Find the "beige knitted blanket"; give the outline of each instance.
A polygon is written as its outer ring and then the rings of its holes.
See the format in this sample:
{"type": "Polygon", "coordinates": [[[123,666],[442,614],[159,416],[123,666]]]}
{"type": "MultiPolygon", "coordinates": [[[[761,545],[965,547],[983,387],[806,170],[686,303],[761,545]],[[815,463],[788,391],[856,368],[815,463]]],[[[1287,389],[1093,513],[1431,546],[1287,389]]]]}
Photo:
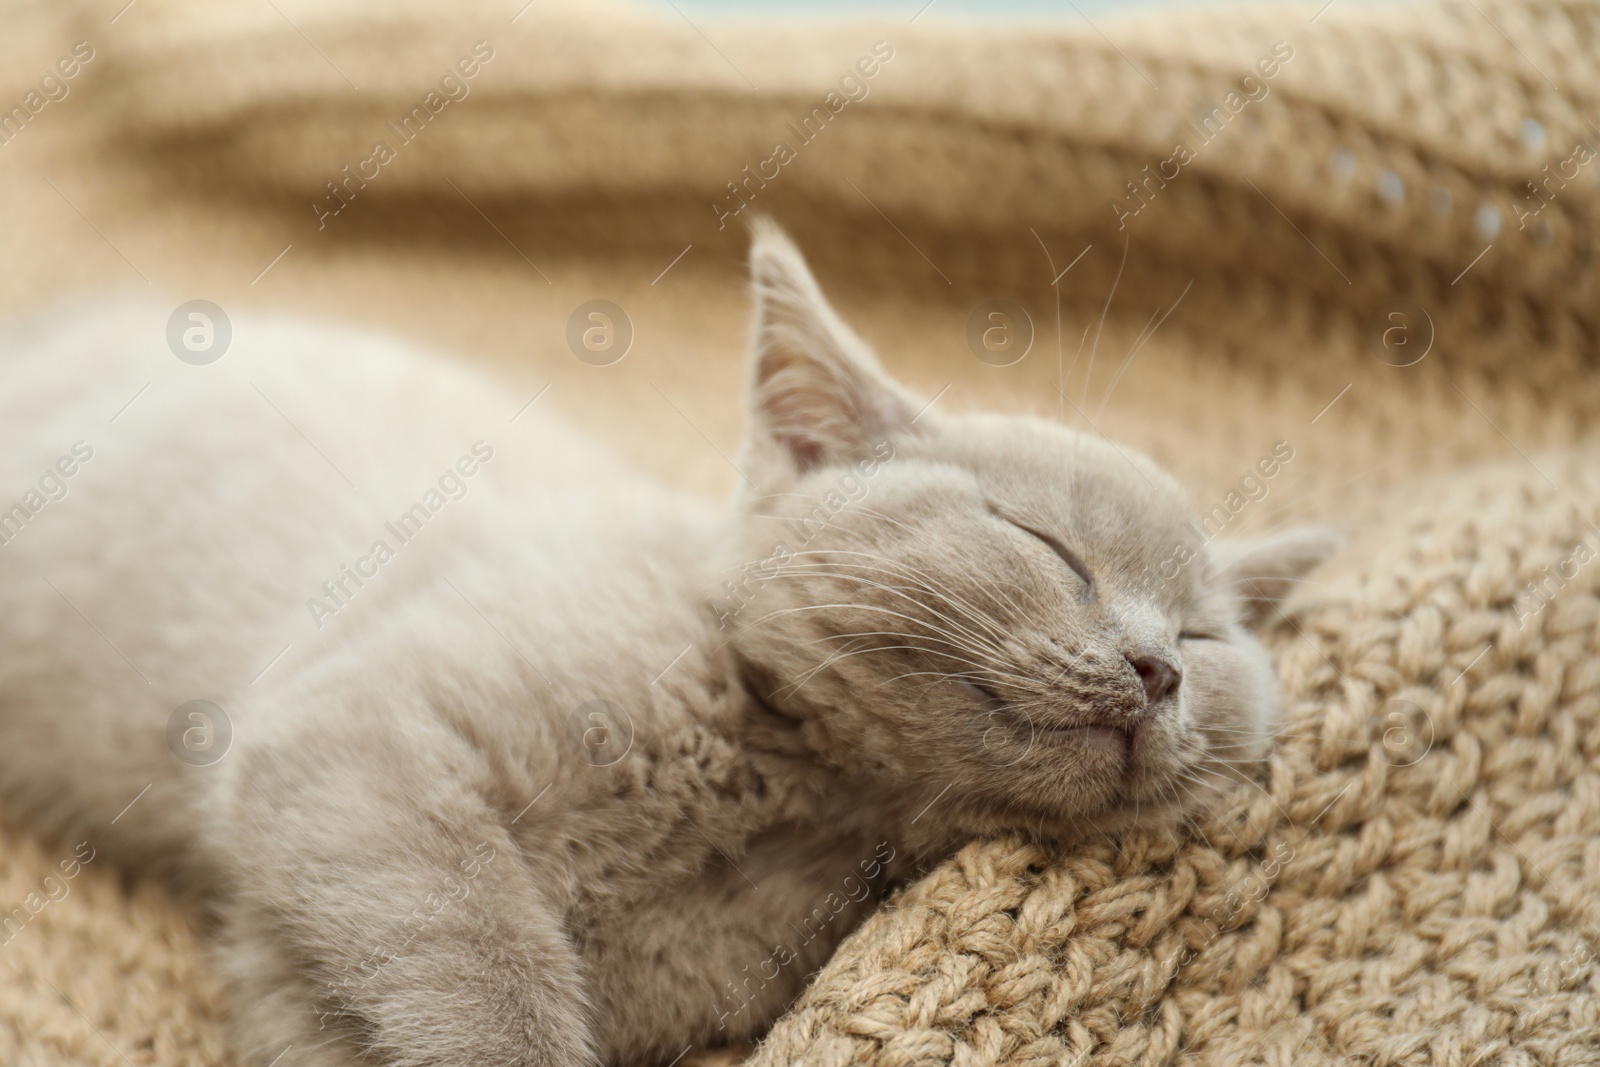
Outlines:
{"type": "MultiPolygon", "coordinates": [[[[12,1],[0,37],[0,107],[25,109],[0,129],[0,184],[7,207],[0,313],[34,312],[71,291],[115,288],[361,321],[462,353],[524,396],[551,383],[550,404],[666,479],[722,494],[740,422],[743,214],[767,210],[795,232],[828,288],[900,375],[942,405],[1033,411],[1093,425],[1150,452],[1241,533],[1311,516],[1346,526],[1351,547],[1306,586],[1273,634],[1289,713],[1272,766],[1183,829],[1054,854],[1017,840],[980,841],[904,890],[851,938],[753,1056],[756,1064],[1600,1064],[1600,469],[1596,449],[1600,180],[1600,3],[1463,0],[1407,6],[1311,3],[1028,26],[940,24],[937,9],[893,23],[726,24],[661,9],[560,2],[206,4],[195,0],[12,1]],[[626,308],[637,333],[629,358],[603,369],[573,359],[562,338],[572,309],[597,297],[626,308]],[[1011,366],[968,339],[975,310],[994,299],[1023,308],[1033,345],[1011,366]],[[1280,441],[1295,455],[1262,491],[1240,481],[1280,441]]],[[[47,881],[74,853],[14,825],[0,837],[0,1064],[32,1067],[227,1064],[219,1003],[192,910],[96,859],[47,881]]]]}

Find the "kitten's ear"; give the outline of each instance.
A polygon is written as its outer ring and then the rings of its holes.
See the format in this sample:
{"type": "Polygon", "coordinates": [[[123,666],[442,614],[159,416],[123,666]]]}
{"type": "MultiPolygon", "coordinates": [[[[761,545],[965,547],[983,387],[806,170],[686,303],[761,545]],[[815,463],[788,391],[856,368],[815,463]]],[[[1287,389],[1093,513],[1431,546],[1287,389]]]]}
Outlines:
{"type": "Polygon", "coordinates": [[[1330,527],[1309,526],[1292,528],[1257,538],[1220,540],[1211,544],[1210,552],[1220,578],[1237,596],[1243,621],[1248,625],[1259,624],[1290,594],[1296,582],[1340,548],[1344,542],[1343,535],[1330,527]]]}
{"type": "Polygon", "coordinates": [[[826,300],[796,246],[768,219],[758,219],[752,226],[750,261],[755,312],[752,352],[752,432],[749,446],[758,462],[779,463],[800,474],[826,464],[851,461],[871,455],[879,443],[907,430],[915,411],[910,397],[886,376],[870,348],[839,317],[826,300]]]}

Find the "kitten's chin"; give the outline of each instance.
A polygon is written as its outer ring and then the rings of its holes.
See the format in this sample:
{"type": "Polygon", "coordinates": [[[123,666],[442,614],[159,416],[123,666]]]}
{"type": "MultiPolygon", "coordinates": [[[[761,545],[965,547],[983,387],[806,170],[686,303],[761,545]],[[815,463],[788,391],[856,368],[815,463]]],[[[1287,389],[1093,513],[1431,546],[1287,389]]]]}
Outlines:
{"type": "Polygon", "coordinates": [[[1194,766],[1175,771],[1133,767],[1115,750],[1126,745],[1120,736],[1078,742],[1096,749],[1105,762],[1106,774],[1077,776],[1070,784],[1046,777],[1033,780],[1007,796],[972,796],[962,810],[947,810],[949,829],[976,835],[1020,830],[1039,840],[1065,844],[1097,840],[1110,833],[1176,828],[1187,818],[1216,806],[1216,799],[1237,778],[1218,769],[1204,770],[1194,766]]]}
{"type": "MultiPolygon", "coordinates": [[[[1219,758],[1209,746],[1199,747],[1195,736],[1170,735],[1159,730],[1131,735],[1118,731],[1104,731],[1106,736],[1078,736],[1072,740],[1081,755],[1093,755],[1079,764],[1084,773],[1078,783],[1079,808],[1053,820],[1062,830],[1058,837],[1079,837],[1105,833],[1171,828],[1216,806],[1219,797],[1263,766],[1271,748],[1271,737],[1263,733],[1250,754],[1219,758]]],[[[1224,744],[1228,747],[1238,746],[1236,735],[1224,744]]]]}
{"type": "Polygon", "coordinates": [[[1032,731],[1030,744],[1047,753],[1059,754],[1071,760],[1078,775],[1090,779],[1101,779],[1113,786],[1135,772],[1140,758],[1140,749],[1145,743],[1143,730],[1100,725],[1076,725],[1059,727],[1037,727],[1032,731]]]}

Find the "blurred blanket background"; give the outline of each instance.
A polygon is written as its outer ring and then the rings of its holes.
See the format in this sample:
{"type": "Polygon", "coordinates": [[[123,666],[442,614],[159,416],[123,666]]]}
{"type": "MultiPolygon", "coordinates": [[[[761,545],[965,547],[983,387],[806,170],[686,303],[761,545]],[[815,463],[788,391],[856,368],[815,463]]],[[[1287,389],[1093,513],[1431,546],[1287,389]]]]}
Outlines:
{"type": "MultiPolygon", "coordinates": [[[[1010,24],[940,22],[938,7],[878,21],[713,21],[669,5],[480,0],[460,4],[18,0],[5,6],[0,51],[0,186],[6,207],[0,315],[48,315],[68,297],[116,290],[362,323],[458,354],[504,383],[510,407],[531,395],[665,480],[725,495],[742,420],[745,219],[760,210],[788,226],[846,318],[878,346],[891,370],[942,407],[1033,411],[1130,443],[1174,471],[1230,536],[1314,517],[1348,528],[1352,546],[1302,592],[1274,632],[1289,714],[1272,767],[1185,828],[1056,855],[1016,840],[980,842],[906,889],[852,938],[755,1054],[757,1064],[1592,1064],[1600,1061],[1600,565],[1598,464],[1600,4],[1484,0],[1373,7],[1340,1],[1010,24]],[[598,298],[620,306],[634,331],[627,358],[603,368],[575,358],[566,337],[573,309],[598,298]],[[1286,446],[1293,456],[1270,481],[1253,476],[1260,458],[1286,446]]],[[[54,897],[41,881],[73,853],[12,824],[0,839],[0,909],[25,916],[0,938],[0,1062],[32,1067],[225,1064],[221,1010],[190,908],[93,860],[54,897]]]]}

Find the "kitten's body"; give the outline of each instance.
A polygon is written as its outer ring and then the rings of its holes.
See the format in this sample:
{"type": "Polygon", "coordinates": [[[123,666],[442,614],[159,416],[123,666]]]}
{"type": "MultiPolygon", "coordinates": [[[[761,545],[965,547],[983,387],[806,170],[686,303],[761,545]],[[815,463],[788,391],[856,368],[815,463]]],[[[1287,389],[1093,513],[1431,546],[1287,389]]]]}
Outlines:
{"type": "MultiPolygon", "coordinates": [[[[228,355],[208,367],[182,365],[166,350],[159,310],[97,310],[67,328],[41,321],[0,341],[0,508],[80,440],[94,453],[0,551],[0,783],[13,810],[142,865],[165,868],[214,898],[241,1044],[263,1064],[292,1044],[290,1064],[507,1064],[670,1060],[689,1042],[744,1037],[769,1024],[895,876],[975,833],[1012,824],[1061,832],[1110,802],[1085,786],[1112,751],[1068,722],[1045,744],[986,766],[984,720],[922,732],[903,717],[929,705],[922,693],[861,718],[881,679],[850,673],[875,657],[788,663],[817,640],[849,631],[845,616],[820,638],[800,629],[763,638],[761,624],[802,610],[782,583],[757,584],[727,631],[705,602],[729,568],[767,554],[769,530],[629,473],[556,419],[556,395],[512,419],[523,403],[448,365],[361,335],[239,319],[228,355]],[[168,746],[168,717],[195,699],[218,703],[233,726],[232,750],[210,766],[186,766],[168,746]],[[394,524],[451,470],[473,469],[420,529],[402,542],[394,524]],[[359,584],[344,575],[381,539],[394,554],[359,584]]],[[[837,427],[800,440],[783,427],[802,395],[788,349],[772,374],[771,437],[741,457],[768,499],[811,499],[837,427]]],[[[901,436],[912,500],[960,500],[937,445],[982,472],[994,441],[1065,432],[978,422],[935,444],[901,436]]],[[[1230,708],[1233,748],[1259,750],[1271,682],[1254,659],[1207,687],[1204,648],[1189,652],[1190,690],[1230,708]]],[[[1107,709],[1140,684],[1118,652],[1110,668],[1082,641],[1069,669],[1107,709]]],[[[1002,639],[964,616],[978,596],[951,577],[944,620],[986,657],[1002,639]]],[[[1059,626],[1038,650],[1023,627],[1008,633],[1017,666],[991,683],[1055,673],[1023,665],[1066,646],[1059,626]]],[[[1145,555],[1168,550],[1181,513],[1157,508],[1139,517],[1145,555]]],[[[766,282],[781,326],[793,264],[780,246],[766,282]]],[[[1097,618],[1112,610],[1123,565],[1107,560],[1097,618]]],[[[1024,602],[1039,581],[997,571],[1024,602]]],[[[863,426],[897,403],[888,393],[864,407],[863,426]]],[[[1141,742],[1162,759],[1175,742],[1159,732],[1141,742]]],[[[1007,700],[1037,717],[1037,699],[1006,689],[1007,700]]],[[[1120,615],[1105,624],[1126,635],[1144,624],[1120,615]]],[[[1091,443],[1092,464],[1121,462],[1091,443]]],[[[949,684],[933,700],[970,700],[949,684]]]]}
{"type": "MultiPolygon", "coordinates": [[[[213,367],[182,366],[162,347],[160,313],[129,307],[99,311],[72,329],[8,343],[0,427],[1,484],[16,496],[77,439],[94,449],[68,487],[0,551],[8,602],[0,623],[0,745],[7,789],[37,819],[71,819],[71,832],[135,861],[211,867],[245,891],[230,938],[248,950],[229,967],[259,1021],[260,1051],[316,1046],[333,1034],[340,996],[359,1000],[374,950],[399,951],[416,929],[401,922],[449,887],[498,874],[575,920],[607,1060],[668,1051],[667,1034],[741,1036],[771,1019],[862,911],[811,921],[808,958],[750,977],[854,873],[881,841],[862,828],[763,834],[802,814],[781,760],[754,761],[731,740],[749,712],[703,610],[727,523],[714,504],[639,478],[538,407],[509,424],[520,403],[404,348],[357,335],[239,320],[235,350],[213,367]],[[294,907],[282,876],[326,860],[379,862],[385,846],[435,861],[436,875],[341,903],[338,927],[365,913],[371,928],[348,930],[345,961],[318,978],[277,957],[273,912],[294,907]],[[388,842],[379,815],[315,838],[261,815],[301,803],[331,823],[368,788],[394,804],[479,806],[455,843],[431,858],[403,811],[388,842]],[[186,767],[169,751],[164,731],[172,710],[190,699],[214,700],[232,720],[235,747],[215,766],[186,767]],[[387,527],[478,439],[495,450],[467,487],[405,545],[387,527]],[[321,587],[381,537],[396,554],[318,630],[305,601],[335,602],[321,587]],[[633,738],[625,755],[571,722],[575,709],[599,697],[625,712],[611,727],[633,738]],[[498,851],[474,880],[459,865],[485,839],[498,851]],[[109,420],[147,381],[154,383],[114,425],[109,420]],[[360,781],[375,762],[389,781],[360,781]],[[394,737],[409,751],[383,758],[394,737]],[[286,643],[290,650],[251,684],[286,643]]],[[[422,935],[436,935],[466,910],[453,900],[422,935]]]]}

